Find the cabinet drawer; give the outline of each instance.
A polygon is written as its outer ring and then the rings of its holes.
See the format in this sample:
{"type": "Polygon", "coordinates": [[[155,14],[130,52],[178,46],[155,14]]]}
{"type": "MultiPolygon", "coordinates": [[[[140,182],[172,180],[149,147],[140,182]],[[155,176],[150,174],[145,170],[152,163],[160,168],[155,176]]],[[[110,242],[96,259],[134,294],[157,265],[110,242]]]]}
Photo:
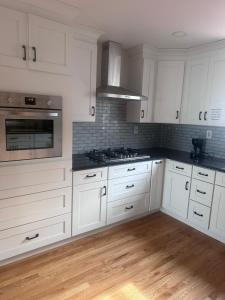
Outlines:
{"type": "Polygon", "coordinates": [[[71,237],[71,214],[66,214],[64,215],[36,222],[13,228],[2,231],[0,231],[0,260],[2,260],[25,252],[33,250],[37,248],[42,247],[55,242],[71,237]]]}
{"type": "Polygon", "coordinates": [[[98,168],[96,169],[92,169],[88,170],[78,171],[73,173],[73,185],[77,185],[89,183],[96,182],[100,181],[107,180],[107,172],[108,168],[98,168]]]}
{"type": "Polygon", "coordinates": [[[60,189],[44,192],[34,194],[11,198],[0,200],[0,230],[17,226],[41,220],[68,213],[71,213],[72,191],[72,187],[60,189]]]}
{"type": "Polygon", "coordinates": [[[216,172],[216,177],[215,184],[221,186],[225,187],[225,173],[221,172],[216,172]]]}
{"type": "Polygon", "coordinates": [[[62,188],[65,187],[72,186],[72,161],[53,161],[55,162],[35,163],[29,163],[23,165],[19,165],[1,166],[0,171],[0,199],[41,192],[44,191],[62,188]]]}
{"type": "Polygon", "coordinates": [[[201,180],[192,179],[191,188],[191,193],[190,197],[191,199],[200,203],[207,206],[211,207],[212,201],[213,188],[213,184],[208,183],[200,181],[201,180]]]}
{"type": "Polygon", "coordinates": [[[177,173],[180,174],[187,176],[189,176],[190,178],[192,171],[192,165],[171,160],[167,160],[166,163],[166,168],[168,171],[172,171],[177,173]]]}
{"type": "Polygon", "coordinates": [[[139,195],[119,200],[114,202],[108,203],[107,210],[107,224],[111,224],[131,217],[148,211],[149,205],[149,194],[145,194],[143,195],[139,195]]]}
{"type": "Polygon", "coordinates": [[[117,166],[109,167],[109,174],[108,178],[111,179],[117,178],[120,177],[135,175],[143,173],[151,172],[151,170],[152,162],[150,161],[146,162],[138,163],[134,163],[122,165],[117,166]]]}
{"type": "Polygon", "coordinates": [[[208,229],[209,223],[210,212],[210,208],[205,206],[201,204],[190,200],[189,206],[188,219],[192,224],[196,225],[205,229],[208,229]]]}
{"type": "Polygon", "coordinates": [[[123,178],[113,179],[109,181],[108,192],[108,202],[113,201],[127,197],[136,195],[140,194],[149,193],[150,189],[150,174],[146,173],[144,173],[144,174],[126,177],[123,178]]]}
{"type": "Polygon", "coordinates": [[[215,171],[207,169],[194,166],[193,168],[193,172],[192,176],[193,178],[201,180],[206,182],[213,183],[214,183],[215,175],[215,171]]]}

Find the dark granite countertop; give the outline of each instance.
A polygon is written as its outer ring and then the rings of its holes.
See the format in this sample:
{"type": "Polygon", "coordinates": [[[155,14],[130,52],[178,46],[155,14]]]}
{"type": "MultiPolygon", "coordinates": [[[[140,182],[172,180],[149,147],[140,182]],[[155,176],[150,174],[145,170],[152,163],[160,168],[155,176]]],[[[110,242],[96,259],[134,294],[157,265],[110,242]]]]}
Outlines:
{"type": "Polygon", "coordinates": [[[141,149],[140,152],[147,155],[151,155],[151,158],[129,162],[106,163],[102,162],[98,162],[91,160],[83,154],[78,154],[73,155],[73,171],[83,170],[97,168],[123,164],[139,162],[144,161],[150,161],[160,159],[171,159],[177,161],[182,162],[215,170],[225,172],[225,160],[211,157],[207,157],[202,159],[198,162],[193,161],[190,157],[190,153],[188,152],[181,151],[163,148],[152,148],[148,149],[141,149]]]}

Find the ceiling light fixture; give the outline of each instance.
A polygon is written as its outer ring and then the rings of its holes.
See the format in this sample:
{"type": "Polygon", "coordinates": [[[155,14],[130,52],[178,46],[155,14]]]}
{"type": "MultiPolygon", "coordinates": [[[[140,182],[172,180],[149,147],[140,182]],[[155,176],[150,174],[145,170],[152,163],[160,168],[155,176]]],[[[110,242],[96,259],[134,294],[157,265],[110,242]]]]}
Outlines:
{"type": "Polygon", "coordinates": [[[182,38],[187,36],[187,33],[183,31],[175,31],[177,32],[173,32],[172,35],[173,36],[177,38],[182,38]]]}

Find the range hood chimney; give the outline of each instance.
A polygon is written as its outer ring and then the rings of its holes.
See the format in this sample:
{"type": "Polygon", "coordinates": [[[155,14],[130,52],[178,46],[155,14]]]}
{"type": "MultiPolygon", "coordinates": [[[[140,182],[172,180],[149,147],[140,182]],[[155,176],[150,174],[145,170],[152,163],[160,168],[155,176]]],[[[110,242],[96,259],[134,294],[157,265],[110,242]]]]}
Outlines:
{"type": "Polygon", "coordinates": [[[122,54],[122,50],[121,45],[117,43],[112,41],[108,41],[103,44],[102,53],[102,69],[101,67],[102,86],[97,89],[97,97],[104,98],[110,98],[128,100],[147,100],[147,97],[139,94],[133,91],[121,87],[121,70],[122,54]]]}

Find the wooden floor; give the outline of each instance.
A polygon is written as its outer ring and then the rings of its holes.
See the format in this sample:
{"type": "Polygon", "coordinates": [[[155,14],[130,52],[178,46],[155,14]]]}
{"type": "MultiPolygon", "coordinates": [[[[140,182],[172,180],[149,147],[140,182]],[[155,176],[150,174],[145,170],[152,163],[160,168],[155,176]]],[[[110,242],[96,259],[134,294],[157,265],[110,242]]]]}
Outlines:
{"type": "Polygon", "coordinates": [[[33,299],[50,300],[74,299],[79,300],[94,299],[115,300],[178,299],[196,300],[207,299],[225,299],[225,246],[207,237],[179,222],[165,215],[159,213],[128,223],[84,239],[28,259],[24,261],[0,268],[0,299],[33,300],[33,299]]]}

